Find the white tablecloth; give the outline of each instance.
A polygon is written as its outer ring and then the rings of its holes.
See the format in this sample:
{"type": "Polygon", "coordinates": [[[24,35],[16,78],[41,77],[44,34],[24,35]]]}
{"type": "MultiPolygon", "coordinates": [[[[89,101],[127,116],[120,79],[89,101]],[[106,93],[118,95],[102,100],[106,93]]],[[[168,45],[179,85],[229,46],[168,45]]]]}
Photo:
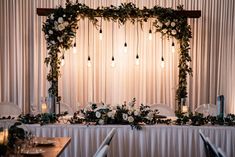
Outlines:
{"type": "Polygon", "coordinates": [[[93,155],[100,144],[105,137],[112,128],[117,128],[117,132],[114,137],[111,143],[111,147],[109,155],[111,157],[190,157],[204,157],[204,146],[202,141],[199,136],[199,128],[207,135],[215,145],[223,149],[228,157],[235,157],[235,127],[213,126],[175,126],[159,125],[145,126],[140,130],[133,130],[130,126],[118,125],[92,126],[78,125],[54,124],[56,125],[47,125],[43,126],[35,125],[28,125],[27,127],[31,130],[36,133],[37,136],[50,137],[58,137],[67,136],[72,137],[71,143],[61,156],[70,157],[90,157],[93,155]]]}

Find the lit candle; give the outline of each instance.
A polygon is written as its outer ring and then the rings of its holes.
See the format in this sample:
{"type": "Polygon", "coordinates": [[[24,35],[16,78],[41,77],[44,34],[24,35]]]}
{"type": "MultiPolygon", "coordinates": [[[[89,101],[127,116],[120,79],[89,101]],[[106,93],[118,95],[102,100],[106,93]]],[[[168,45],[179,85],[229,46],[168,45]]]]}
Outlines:
{"type": "Polygon", "coordinates": [[[43,103],[41,106],[42,113],[46,113],[47,111],[47,104],[43,103]]]}
{"type": "Polygon", "coordinates": [[[2,130],[0,133],[0,144],[4,144],[4,132],[2,130]]]}
{"type": "Polygon", "coordinates": [[[188,111],[188,106],[182,106],[182,113],[187,113],[188,111]]]}
{"type": "Polygon", "coordinates": [[[8,129],[5,129],[4,132],[4,144],[6,145],[8,142],[8,129]]]}

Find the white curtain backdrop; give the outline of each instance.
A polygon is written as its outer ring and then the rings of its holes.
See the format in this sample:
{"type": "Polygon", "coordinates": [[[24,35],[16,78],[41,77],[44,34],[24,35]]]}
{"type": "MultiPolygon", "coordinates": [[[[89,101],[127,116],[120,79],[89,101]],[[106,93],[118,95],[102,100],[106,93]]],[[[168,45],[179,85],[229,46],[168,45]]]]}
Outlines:
{"type": "MultiPolygon", "coordinates": [[[[178,58],[177,53],[171,53],[171,45],[172,39],[161,39],[161,35],[157,33],[154,35],[152,41],[148,40],[148,32],[150,25],[150,21],[144,24],[142,29],[138,26],[139,43],[137,46],[137,25],[127,23],[126,28],[126,39],[128,46],[128,52],[125,54],[123,49],[125,40],[125,26],[120,26],[116,23],[102,21],[103,36],[103,40],[99,41],[99,29],[96,29],[86,18],[78,23],[79,27],[76,40],[77,46],[75,55],[72,50],[65,52],[65,64],[61,69],[62,75],[59,84],[59,90],[63,102],[69,104],[73,109],[77,108],[78,104],[85,105],[89,102],[103,102],[114,105],[125,101],[129,101],[135,96],[138,104],[142,103],[146,104],[163,103],[175,108],[175,91],[177,87],[178,74],[177,67],[178,58]],[[162,52],[165,60],[165,69],[161,68],[160,64],[162,52]],[[140,63],[137,67],[135,64],[135,58],[137,51],[140,58],[140,63]],[[116,65],[113,69],[111,66],[111,57],[114,54],[116,65]],[[91,55],[92,67],[87,66],[87,56],[91,55]]],[[[97,1],[81,0],[79,2],[95,8],[99,6],[119,5],[123,2],[134,2],[140,9],[144,6],[151,7],[155,5],[176,8],[177,5],[182,4],[186,10],[202,10],[202,16],[198,19],[189,19],[188,21],[192,28],[191,53],[192,59],[193,77],[189,77],[189,97],[188,102],[193,110],[199,105],[205,103],[216,103],[216,96],[221,94],[225,95],[226,113],[235,113],[235,84],[233,80],[235,74],[234,70],[235,66],[235,56],[233,52],[235,44],[234,36],[235,26],[234,12],[235,4],[232,0],[223,1],[217,0],[175,0],[171,1],[149,0],[130,1],[120,0],[101,0],[97,1]]],[[[45,39],[42,30],[42,25],[46,17],[41,17],[36,14],[36,8],[53,8],[59,5],[64,5],[65,1],[43,0],[0,0],[0,55],[0,101],[9,101],[14,102],[20,106],[24,112],[29,112],[29,105],[39,105],[41,97],[47,96],[47,90],[49,86],[46,77],[48,69],[43,62],[46,55],[47,55],[45,39]]]]}

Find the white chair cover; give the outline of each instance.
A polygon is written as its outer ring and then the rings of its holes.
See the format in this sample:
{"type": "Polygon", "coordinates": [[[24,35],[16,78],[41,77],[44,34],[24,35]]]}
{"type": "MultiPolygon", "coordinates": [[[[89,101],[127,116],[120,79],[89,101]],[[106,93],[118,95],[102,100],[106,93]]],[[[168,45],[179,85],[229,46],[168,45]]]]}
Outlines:
{"type": "Polygon", "coordinates": [[[109,145],[113,137],[116,132],[116,130],[114,127],[108,134],[104,140],[98,148],[96,152],[93,157],[96,157],[97,155],[105,145],[109,145]]]}
{"type": "Polygon", "coordinates": [[[195,112],[201,113],[205,116],[211,115],[212,116],[216,116],[217,114],[217,110],[216,105],[212,104],[203,104],[201,105],[195,109],[195,112]]]}
{"type": "Polygon", "coordinates": [[[0,116],[7,116],[18,117],[22,112],[22,111],[16,104],[9,102],[1,102],[0,105],[0,116]]]}
{"type": "Polygon", "coordinates": [[[107,145],[103,146],[103,148],[93,157],[106,157],[108,153],[109,149],[109,147],[110,146],[107,145]]]}
{"type": "Polygon", "coordinates": [[[217,149],[219,156],[220,157],[226,157],[226,156],[224,152],[221,148],[219,148],[217,149]]]}
{"type": "MultiPolygon", "coordinates": [[[[68,113],[68,115],[73,115],[74,113],[73,109],[71,109],[73,108],[68,105],[64,103],[60,103],[60,111],[61,113],[67,111],[68,113]]],[[[57,113],[58,113],[58,112],[57,111],[57,113]]]]}
{"type": "Polygon", "coordinates": [[[151,109],[157,109],[160,115],[169,116],[170,117],[174,117],[175,115],[174,110],[165,104],[154,104],[156,105],[151,105],[151,109]]]}

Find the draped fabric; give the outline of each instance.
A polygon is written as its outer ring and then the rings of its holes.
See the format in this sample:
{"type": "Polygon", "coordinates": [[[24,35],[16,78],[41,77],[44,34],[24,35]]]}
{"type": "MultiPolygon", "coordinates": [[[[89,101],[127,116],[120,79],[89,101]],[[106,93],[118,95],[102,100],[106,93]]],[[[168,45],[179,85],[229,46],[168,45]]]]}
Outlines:
{"type": "MultiPolygon", "coordinates": [[[[78,104],[85,105],[89,102],[103,102],[115,105],[124,101],[128,101],[135,97],[138,103],[150,104],[163,103],[175,108],[176,103],[175,98],[175,92],[177,88],[178,74],[177,66],[178,62],[178,58],[177,51],[179,46],[176,41],[176,53],[171,53],[171,45],[172,39],[162,38],[160,33],[153,33],[153,40],[148,40],[148,33],[152,21],[150,20],[141,27],[128,23],[124,26],[102,20],[103,40],[99,41],[99,29],[95,28],[87,19],[78,21],[79,28],[77,34],[76,41],[77,45],[75,54],[72,49],[65,52],[65,64],[61,69],[61,77],[59,83],[59,92],[62,97],[62,101],[70,105],[73,109],[77,108],[78,104]],[[135,58],[138,52],[140,60],[140,64],[135,66],[135,58]],[[128,52],[125,54],[123,48],[126,39],[128,46],[128,52]],[[88,54],[91,58],[92,66],[88,68],[87,63],[88,54]],[[111,62],[112,54],[115,58],[115,67],[111,68],[111,62]],[[164,57],[165,63],[163,70],[160,65],[162,56],[164,57]]],[[[202,10],[202,16],[198,19],[187,19],[192,29],[191,49],[190,53],[192,57],[191,67],[193,68],[193,77],[188,78],[188,103],[193,111],[199,105],[205,103],[216,103],[216,96],[221,94],[225,95],[226,101],[226,113],[235,113],[235,84],[233,80],[235,74],[234,70],[235,66],[235,56],[233,52],[235,44],[234,36],[235,26],[234,12],[235,4],[233,0],[222,1],[218,0],[209,0],[205,1],[201,0],[175,0],[171,1],[149,0],[135,0],[131,1],[119,0],[101,0],[97,1],[81,0],[79,2],[94,8],[100,6],[119,5],[123,2],[134,2],[140,9],[144,6],[151,7],[155,5],[176,8],[177,5],[183,4],[185,10],[202,10]]],[[[18,104],[24,112],[29,112],[30,105],[39,105],[41,97],[47,96],[47,91],[49,84],[46,80],[46,76],[49,68],[45,66],[44,59],[47,54],[46,45],[42,28],[43,23],[47,17],[41,17],[36,14],[36,8],[53,8],[59,5],[64,5],[65,1],[43,0],[0,0],[0,55],[0,101],[9,101],[18,104]]]]}

